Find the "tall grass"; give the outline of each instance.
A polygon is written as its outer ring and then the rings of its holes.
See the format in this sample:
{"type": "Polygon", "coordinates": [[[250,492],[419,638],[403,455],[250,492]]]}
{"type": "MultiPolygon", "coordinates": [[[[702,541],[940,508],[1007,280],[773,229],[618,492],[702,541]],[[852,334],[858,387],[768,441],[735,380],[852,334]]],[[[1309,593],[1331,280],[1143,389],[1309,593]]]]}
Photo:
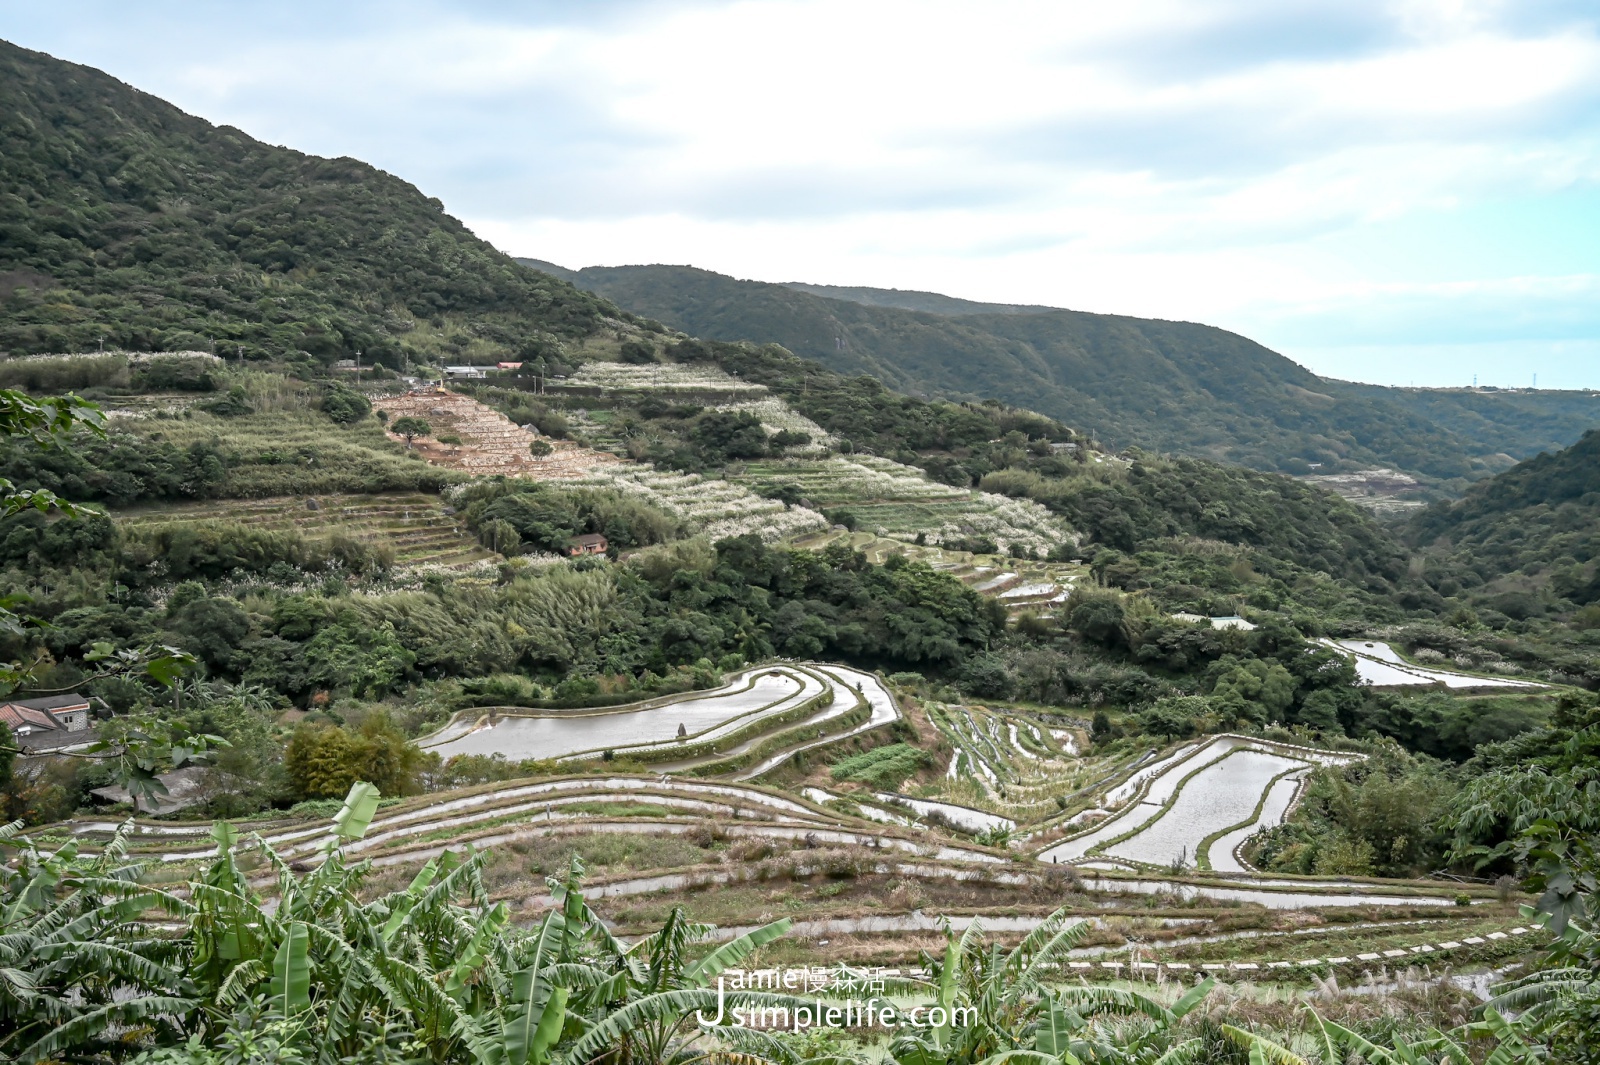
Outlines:
{"type": "Polygon", "coordinates": [[[213,374],[219,392],[226,392],[234,388],[242,389],[246,400],[256,413],[310,412],[317,408],[318,392],[305,382],[279,374],[266,372],[246,367],[222,369],[213,374]]]}
{"type": "Polygon", "coordinates": [[[34,394],[57,393],[82,390],[95,387],[127,388],[132,380],[128,355],[119,352],[100,355],[86,355],[43,358],[19,358],[0,360],[0,386],[23,389],[34,394]]]}

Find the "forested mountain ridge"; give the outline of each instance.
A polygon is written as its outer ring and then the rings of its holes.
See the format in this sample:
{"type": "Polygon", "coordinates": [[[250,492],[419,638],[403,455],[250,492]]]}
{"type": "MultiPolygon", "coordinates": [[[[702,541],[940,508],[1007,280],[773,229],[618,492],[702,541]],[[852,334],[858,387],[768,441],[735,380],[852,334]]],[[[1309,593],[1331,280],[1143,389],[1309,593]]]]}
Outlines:
{"type": "Polygon", "coordinates": [[[1436,504],[1414,518],[1407,531],[1412,541],[1430,551],[1433,582],[1483,587],[1479,595],[1492,608],[1517,618],[1542,613],[1556,600],[1565,599],[1578,606],[1600,601],[1600,430],[1591,430],[1576,445],[1553,454],[1544,453],[1476,486],[1460,501],[1436,504]]]}
{"type": "Polygon", "coordinates": [[[1036,313],[1053,311],[1059,309],[1042,305],[1023,305],[988,303],[963,299],[932,292],[852,286],[819,285],[800,282],[784,282],[785,287],[829,298],[839,299],[866,305],[927,312],[950,316],[997,313],[1036,313]]]}
{"type": "Polygon", "coordinates": [[[1600,392],[1592,389],[1560,390],[1391,387],[1347,382],[1331,382],[1347,393],[1382,400],[1402,407],[1466,438],[1502,447],[1507,456],[1528,459],[1544,451],[1558,451],[1574,443],[1587,429],[1600,425],[1600,392]]]}
{"type": "Polygon", "coordinates": [[[869,373],[899,391],[969,399],[991,396],[1058,418],[1118,448],[1132,445],[1299,474],[1318,462],[1326,469],[1392,466],[1444,480],[1484,476],[1552,441],[1569,443],[1600,418],[1600,402],[1585,394],[1559,394],[1558,402],[1517,394],[1431,393],[1426,403],[1399,390],[1328,381],[1245,337],[1210,326],[1045,308],[977,304],[929,294],[743,281],[687,266],[596,267],[573,272],[526,260],[669,326],[706,338],[777,343],[842,373],[869,373]]]}
{"type": "Polygon", "coordinates": [[[134,350],[210,349],[272,359],[303,353],[321,363],[356,354],[399,367],[407,355],[533,357],[557,351],[560,339],[589,336],[615,309],[562,281],[526,270],[473,234],[413,185],[354,159],[324,159],[263,143],[234,128],[218,127],[100,72],[0,41],[0,286],[0,353],[91,351],[99,345],[134,350]]]}

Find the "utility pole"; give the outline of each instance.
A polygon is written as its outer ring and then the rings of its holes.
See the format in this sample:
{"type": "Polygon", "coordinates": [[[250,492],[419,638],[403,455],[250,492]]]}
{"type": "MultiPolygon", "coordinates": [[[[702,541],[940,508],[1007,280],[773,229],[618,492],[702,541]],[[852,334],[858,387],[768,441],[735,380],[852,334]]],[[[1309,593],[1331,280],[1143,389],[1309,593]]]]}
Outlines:
{"type": "Polygon", "coordinates": [[[361,359],[362,353],[359,349],[355,354],[356,384],[359,389],[361,374],[361,359]]]}

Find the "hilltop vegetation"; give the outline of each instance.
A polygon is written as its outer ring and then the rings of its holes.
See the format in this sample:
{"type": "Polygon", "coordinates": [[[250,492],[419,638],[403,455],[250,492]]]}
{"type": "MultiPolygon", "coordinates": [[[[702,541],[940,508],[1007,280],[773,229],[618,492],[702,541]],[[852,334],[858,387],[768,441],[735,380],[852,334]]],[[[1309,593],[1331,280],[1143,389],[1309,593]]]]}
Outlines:
{"type": "Polygon", "coordinates": [[[1519,620],[1561,608],[1564,601],[1580,607],[1600,601],[1600,433],[1591,430],[1576,444],[1554,454],[1541,454],[1474,488],[1460,501],[1435,504],[1412,520],[1407,531],[1410,540],[1429,551],[1429,580],[1451,594],[1467,589],[1475,602],[1519,620]]]}
{"type": "Polygon", "coordinates": [[[357,160],[318,158],[260,142],[234,128],[219,128],[94,70],[0,42],[0,231],[0,351],[19,353],[94,350],[98,344],[137,350],[215,350],[248,358],[300,358],[312,364],[356,355],[397,368],[407,359],[534,358],[557,355],[562,340],[589,336],[614,309],[562,281],[527,270],[473,235],[416,187],[357,160]]]}
{"type": "Polygon", "coordinates": [[[1586,430],[1600,425],[1600,392],[1590,389],[1564,391],[1523,389],[1395,388],[1338,381],[1341,392],[1397,404],[1465,438],[1501,448],[1507,455],[1520,459],[1530,458],[1542,451],[1555,451],[1573,444],[1586,430]]]}
{"type": "Polygon", "coordinates": [[[929,294],[754,283],[688,267],[636,266],[565,271],[536,263],[641,315],[703,338],[775,343],[846,375],[869,374],[900,392],[963,399],[993,398],[1046,413],[1111,445],[1183,453],[1270,470],[1304,474],[1313,462],[1327,469],[1389,465],[1446,481],[1484,476],[1508,465],[1502,453],[1525,458],[1550,438],[1568,444],[1600,417],[1600,402],[1587,395],[1431,393],[1422,401],[1413,393],[1325,380],[1246,338],[1209,326],[1043,308],[974,304],[929,294]]]}
{"type": "Polygon", "coordinates": [[[1036,499],[1064,516],[1075,527],[1089,532],[1102,547],[1130,553],[1151,549],[1164,541],[1201,540],[1240,545],[1297,565],[1387,593],[1393,591],[1404,575],[1405,555],[1399,543],[1367,513],[1341,499],[1288,478],[1191,459],[1140,458],[1127,465],[1077,467],[1056,478],[1015,466],[985,476],[984,490],[1036,499]]]}

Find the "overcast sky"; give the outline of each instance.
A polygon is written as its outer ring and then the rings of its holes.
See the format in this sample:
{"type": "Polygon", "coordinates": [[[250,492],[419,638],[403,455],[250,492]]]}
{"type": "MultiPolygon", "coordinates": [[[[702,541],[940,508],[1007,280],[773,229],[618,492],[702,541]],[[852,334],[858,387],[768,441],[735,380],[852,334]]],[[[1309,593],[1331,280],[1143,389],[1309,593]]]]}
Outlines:
{"type": "Polygon", "coordinates": [[[668,2],[377,3],[279,0],[271,4],[0,0],[0,37],[107,71],[199,115],[311,153],[360,157],[415,183],[503,250],[569,265],[683,262],[747,278],[926,289],[972,298],[1208,322],[1242,332],[1326,375],[1388,383],[1520,385],[1600,388],[1600,2],[1592,0],[1365,2],[1361,0],[1175,0],[668,2]]]}

